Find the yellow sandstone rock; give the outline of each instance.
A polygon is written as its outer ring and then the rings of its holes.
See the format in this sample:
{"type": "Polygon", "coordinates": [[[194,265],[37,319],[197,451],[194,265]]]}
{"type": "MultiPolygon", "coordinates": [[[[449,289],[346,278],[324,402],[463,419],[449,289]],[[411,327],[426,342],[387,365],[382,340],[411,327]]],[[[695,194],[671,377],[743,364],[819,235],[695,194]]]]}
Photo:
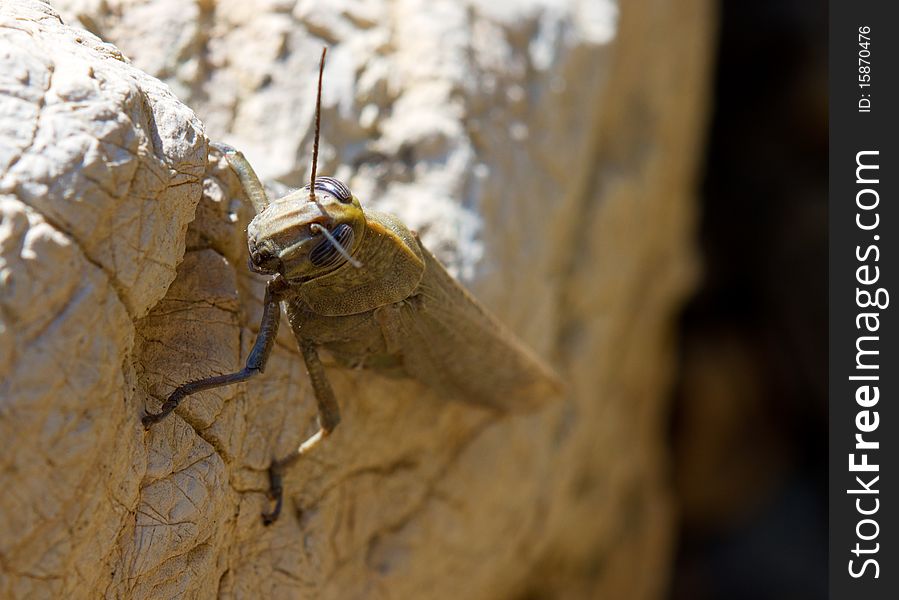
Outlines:
{"type": "Polygon", "coordinates": [[[705,119],[712,16],[709,0],[616,3],[534,0],[503,8],[490,1],[281,2],[276,0],[55,1],[67,24],[43,1],[21,0],[0,5],[0,466],[0,598],[504,598],[543,593],[551,597],[657,598],[664,592],[671,555],[672,521],[664,424],[673,362],[672,320],[693,282],[694,184],[705,119]],[[321,174],[341,176],[368,207],[397,213],[474,293],[566,378],[568,399],[539,413],[501,417],[463,404],[448,403],[416,383],[334,368],[329,370],[344,420],[325,446],[287,472],[285,514],[272,528],[262,528],[268,464],[314,431],[315,408],[301,360],[285,325],[265,375],[244,385],[197,394],[147,434],[139,422],[144,410],[185,380],[239,369],[253,340],[261,309],[262,280],[246,270],[245,227],[250,215],[224,162],[207,154],[207,137],[241,147],[266,182],[282,188],[304,184],[310,159],[316,60],[323,42],[330,47],[323,102],[321,174]]]}

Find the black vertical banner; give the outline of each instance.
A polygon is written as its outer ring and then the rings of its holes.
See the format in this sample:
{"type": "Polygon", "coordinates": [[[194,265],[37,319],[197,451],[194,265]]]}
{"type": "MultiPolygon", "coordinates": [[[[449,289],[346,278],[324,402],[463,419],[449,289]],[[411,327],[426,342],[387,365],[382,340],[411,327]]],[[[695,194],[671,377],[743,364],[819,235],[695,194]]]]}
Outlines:
{"type": "Polygon", "coordinates": [[[899,599],[899,409],[899,320],[895,317],[899,304],[899,136],[895,115],[899,107],[899,5],[889,0],[834,0],[830,1],[829,54],[830,125],[829,192],[830,221],[829,278],[830,326],[830,469],[829,486],[830,542],[829,555],[831,599],[899,599]]]}

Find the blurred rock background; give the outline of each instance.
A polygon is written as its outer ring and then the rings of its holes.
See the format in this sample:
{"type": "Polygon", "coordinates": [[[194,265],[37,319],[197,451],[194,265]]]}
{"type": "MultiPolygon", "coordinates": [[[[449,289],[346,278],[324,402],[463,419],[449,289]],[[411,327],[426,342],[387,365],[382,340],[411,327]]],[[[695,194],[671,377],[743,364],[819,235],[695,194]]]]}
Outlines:
{"type": "Polygon", "coordinates": [[[674,599],[826,598],[827,592],[827,258],[828,75],[827,70],[827,8],[798,0],[752,2],[722,1],[713,114],[706,152],[700,236],[704,268],[703,283],[682,317],[680,381],[674,399],[673,432],[676,489],[680,507],[680,542],[673,584],[674,599]]]}

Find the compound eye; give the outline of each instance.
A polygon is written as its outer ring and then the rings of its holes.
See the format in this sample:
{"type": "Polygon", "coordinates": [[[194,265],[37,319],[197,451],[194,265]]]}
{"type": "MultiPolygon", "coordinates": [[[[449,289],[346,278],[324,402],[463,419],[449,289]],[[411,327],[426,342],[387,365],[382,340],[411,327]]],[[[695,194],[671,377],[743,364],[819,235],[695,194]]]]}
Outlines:
{"type": "MultiPolygon", "coordinates": [[[[338,199],[341,203],[348,204],[352,204],[352,195],[347,186],[337,179],[330,177],[317,177],[315,181],[315,190],[326,192],[338,199]]],[[[308,183],[306,187],[308,190],[308,183]]]]}
{"type": "MultiPolygon", "coordinates": [[[[331,241],[327,239],[322,239],[310,252],[310,261],[313,266],[320,268],[327,268],[335,266],[341,263],[345,260],[341,254],[331,241]]],[[[351,226],[345,223],[339,225],[330,232],[335,241],[343,248],[348,251],[352,248],[354,233],[351,226]]]]}

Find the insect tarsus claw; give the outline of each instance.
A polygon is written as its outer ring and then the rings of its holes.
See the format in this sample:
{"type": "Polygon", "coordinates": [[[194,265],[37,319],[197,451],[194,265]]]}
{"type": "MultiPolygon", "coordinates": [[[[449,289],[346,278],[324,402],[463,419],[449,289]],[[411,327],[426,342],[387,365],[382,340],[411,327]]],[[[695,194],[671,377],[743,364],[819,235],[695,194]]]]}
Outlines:
{"type": "Polygon", "coordinates": [[[233,147],[227,144],[219,142],[210,142],[209,146],[217,150],[223,154],[237,154],[238,151],[233,147]]]}
{"type": "Polygon", "coordinates": [[[277,460],[273,460],[269,468],[269,490],[267,494],[268,498],[276,503],[271,512],[264,512],[262,515],[263,525],[268,526],[278,519],[281,511],[283,499],[283,489],[281,475],[281,466],[277,460]]]}

